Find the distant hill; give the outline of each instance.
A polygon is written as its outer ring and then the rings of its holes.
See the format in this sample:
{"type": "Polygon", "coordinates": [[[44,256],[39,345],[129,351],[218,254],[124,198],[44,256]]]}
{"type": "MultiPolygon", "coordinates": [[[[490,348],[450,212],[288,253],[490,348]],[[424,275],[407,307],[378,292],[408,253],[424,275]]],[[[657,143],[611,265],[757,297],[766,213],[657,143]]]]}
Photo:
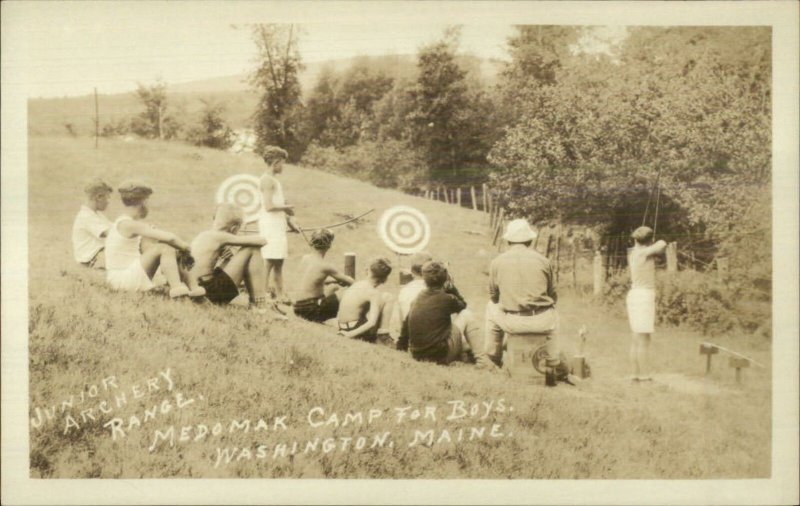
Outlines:
{"type": "MultiPolygon", "coordinates": [[[[258,96],[249,83],[247,73],[168,85],[169,103],[173,113],[184,121],[192,122],[202,107],[200,99],[209,99],[226,104],[226,120],[235,128],[249,127],[252,114],[257,104],[258,96]]],[[[28,131],[30,135],[65,134],[68,124],[77,135],[92,135],[94,131],[94,97],[90,95],[74,97],[30,99],[28,103],[28,131]]],[[[300,75],[300,83],[304,94],[308,93],[315,85],[322,70],[327,67],[340,74],[356,63],[365,64],[396,79],[416,79],[416,55],[389,55],[384,56],[363,56],[319,62],[308,62],[300,75]]],[[[141,112],[141,105],[133,92],[114,94],[99,94],[100,126],[141,112]]],[[[501,61],[483,59],[469,55],[461,55],[458,62],[474,78],[488,85],[494,84],[503,65],[501,61]]]]}

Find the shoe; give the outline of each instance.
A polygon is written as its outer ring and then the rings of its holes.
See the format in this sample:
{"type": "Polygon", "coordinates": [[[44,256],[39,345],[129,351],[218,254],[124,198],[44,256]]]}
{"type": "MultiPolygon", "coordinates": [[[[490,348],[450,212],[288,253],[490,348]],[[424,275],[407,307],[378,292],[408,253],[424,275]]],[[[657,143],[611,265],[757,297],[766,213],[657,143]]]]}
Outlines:
{"type": "Polygon", "coordinates": [[[190,294],[190,289],[184,284],[182,283],[177,286],[170,288],[169,293],[170,298],[176,298],[188,295],[190,294]]]}
{"type": "Polygon", "coordinates": [[[188,294],[189,296],[194,298],[198,297],[202,297],[206,295],[206,290],[202,287],[197,287],[195,288],[190,290],[188,294]]]}

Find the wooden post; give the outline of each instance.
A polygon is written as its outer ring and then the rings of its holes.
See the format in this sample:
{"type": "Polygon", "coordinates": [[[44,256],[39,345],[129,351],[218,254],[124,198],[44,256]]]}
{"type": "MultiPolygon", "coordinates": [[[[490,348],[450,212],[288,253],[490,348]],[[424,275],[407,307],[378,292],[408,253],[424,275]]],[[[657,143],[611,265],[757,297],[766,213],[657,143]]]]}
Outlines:
{"type": "Polygon", "coordinates": [[[344,271],[345,275],[349,276],[355,279],[356,267],[356,253],[349,252],[344,254],[344,271]]]}
{"type": "Polygon", "coordinates": [[[574,235],[572,238],[571,258],[572,276],[572,284],[573,290],[577,290],[577,278],[576,255],[576,243],[574,235]]]}
{"type": "Polygon", "coordinates": [[[487,194],[486,200],[487,204],[487,209],[490,216],[491,216],[491,214],[495,209],[495,203],[492,198],[491,194],[487,194]]]}
{"type": "Polygon", "coordinates": [[[487,196],[487,185],[483,182],[482,187],[483,211],[488,213],[487,196]]]}
{"type": "Polygon", "coordinates": [[[561,226],[559,225],[557,234],[555,242],[555,279],[556,285],[559,281],[560,265],[560,260],[561,238],[561,226]]]}
{"type": "Polygon", "coordinates": [[[667,269],[669,273],[677,272],[677,246],[676,242],[672,242],[667,245],[666,251],[667,269]]]}
{"type": "Polygon", "coordinates": [[[94,90],[95,112],[95,149],[99,148],[98,147],[99,131],[99,109],[98,100],[97,89],[95,86],[94,90]]]}
{"type": "Polygon", "coordinates": [[[500,214],[495,227],[494,226],[494,231],[493,240],[492,244],[495,245],[501,235],[503,227],[503,219],[504,211],[501,209],[500,214]]]}
{"type": "Polygon", "coordinates": [[[546,246],[545,256],[549,259],[551,254],[551,250],[553,241],[553,235],[551,230],[548,234],[548,238],[546,246]]]}
{"type": "Polygon", "coordinates": [[[705,375],[709,374],[711,369],[712,355],[719,353],[719,349],[717,347],[703,343],[702,343],[700,347],[700,355],[707,355],[706,364],[706,368],[705,375]]]}
{"type": "Polygon", "coordinates": [[[456,190],[456,198],[458,207],[461,207],[462,194],[462,190],[459,186],[456,190]]]}
{"type": "Polygon", "coordinates": [[[449,191],[446,186],[443,190],[444,195],[444,199],[447,204],[450,204],[449,191]]]}
{"type": "Polygon", "coordinates": [[[535,238],[532,246],[535,251],[537,248],[538,241],[540,236],[541,227],[537,227],[535,231],[536,232],[536,236],[535,238]]]}
{"type": "Polygon", "coordinates": [[[735,368],[736,372],[736,382],[741,384],[741,369],[749,367],[749,360],[739,357],[734,356],[730,358],[729,363],[730,367],[735,368]]]}
{"type": "Polygon", "coordinates": [[[729,266],[729,259],[724,257],[720,258],[716,258],[716,262],[718,274],[719,277],[724,280],[728,278],[729,266]]]}
{"type": "Polygon", "coordinates": [[[477,211],[478,210],[476,196],[475,190],[474,186],[470,186],[471,199],[472,203],[473,210],[477,211]]]}
{"type": "Polygon", "coordinates": [[[603,258],[599,249],[595,251],[595,255],[593,259],[593,293],[596,297],[602,295],[603,291],[604,274],[603,271],[603,258]]]}

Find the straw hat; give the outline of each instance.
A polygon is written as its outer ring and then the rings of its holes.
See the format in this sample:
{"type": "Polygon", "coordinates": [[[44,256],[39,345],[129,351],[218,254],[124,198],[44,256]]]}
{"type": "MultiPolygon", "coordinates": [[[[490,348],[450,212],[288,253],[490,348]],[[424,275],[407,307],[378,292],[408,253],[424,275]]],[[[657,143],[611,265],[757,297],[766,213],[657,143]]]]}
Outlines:
{"type": "Polygon", "coordinates": [[[504,234],[503,239],[511,243],[523,243],[534,240],[537,234],[530,226],[527,220],[523,219],[515,219],[508,223],[504,234]]]}

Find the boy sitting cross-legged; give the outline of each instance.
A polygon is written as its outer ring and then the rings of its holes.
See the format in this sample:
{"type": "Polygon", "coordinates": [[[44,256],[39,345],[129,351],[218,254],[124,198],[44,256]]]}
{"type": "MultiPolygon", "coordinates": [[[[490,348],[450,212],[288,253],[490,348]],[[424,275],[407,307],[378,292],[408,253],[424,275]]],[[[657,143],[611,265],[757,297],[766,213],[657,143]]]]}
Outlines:
{"type": "Polygon", "coordinates": [[[394,344],[386,329],[381,326],[388,324],[391,313],[391,296],[386,293],[381,293],[377,288],[385,282],[392,270],[390,261],[385,258],[376,258],[369,265],[369,278],[356,282],[346,290],[341,297],[338,317],[339,334],[349,338],[354,338],[394,347],[394,344]]]}
{"type": "MultiPolygon", "coordinates": [[[[236,235],[244,220],[243,209],[231,204],[221,204],[216,209],[212,229],[204,231],[197,235],[191,243],[191,251],[194,262],[191,275],[205,291],[206,298],[213,303],[221,305],[228,304],[239,295],[239,285],[243,280],[248,292],[251,306],[262,312],[266,312],[266,277],[264,265],[260,255],[260,250],[267,242],[263,237],[255,235],[236,235]],[[237,252],[233,253],[225,262],[219,261],[226,246],[240,246],[237,252]]],[[[287,319],[277,315],[275,319],[287,319]]]]}
{"type": "Polygon", "coordinates": [[[314,232],[311,237],[310,242],[314,252],[303,257],[301,267],[302,271],[300,284],[294,304],[294,313],[301,318],[315,322],[322,323],[329,319],[336,317],[339,309],[339,296],[337,282],[339,285],[350,286],[355,282],[352,278],[344,274],[340,273],[338,269],[324,258],[332,244],[335,235],[325,228],[314,232]],[[335,280],[329,283],[328,279],[335,280]]]}
{"type": "Polygon", "coordinates": [[[149,211],[146,204],[153,191],[148,185],[134,181],[128,181],[121,184],[119,191],[124,208],[123,214],[116,220],[107,233],[105,248],[107,276],[107,282],[113,289],[128,291],[147,291],[154,287],[152,279],[159,267],[166,278],[170,288],[169,295],[173,298],[187,295],[192,296],[202,296],[206,292],[191,280],[186,269],[180,267],[177,261],[177,251],[186,252],[190,246],[175,234],[158,229],[143,221],[149,211]],[[152,239],[157,242],[144,252],[140,251],[142,238],[152,239]],[[188,288],[184,281],[188,282],[188,288]]]}
{"type": "Polygon", "coordinates": [[[451,281],[445,264],[435,261],[429,261],[423,265],[421,271],[426,287],[414,300],[404,321],[397,348],[403,351],[409,350],[414,360],[434,362],[443,365],[462,360],[468,361],[466,351],[471,350],[479,367],[492,368],[492,364],[479,347],[479,341],[482,336],[481,330],[472,314],[467,308],[467,304],[451,281]]]}

